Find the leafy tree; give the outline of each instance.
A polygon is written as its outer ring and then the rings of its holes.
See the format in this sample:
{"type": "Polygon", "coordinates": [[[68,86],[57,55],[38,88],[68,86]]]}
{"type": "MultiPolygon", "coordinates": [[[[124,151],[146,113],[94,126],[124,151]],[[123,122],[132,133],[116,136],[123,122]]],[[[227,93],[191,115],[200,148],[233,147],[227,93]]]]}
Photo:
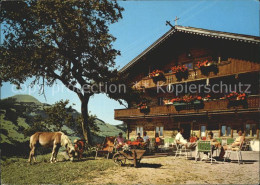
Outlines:
{"type": "Polygon", "coordinates": [[[71,106],[70,105],[67,109],[66,106],[68,105],[69,101],[70,100],[64,100],[66,101],[61,100],[60,101],[55,103],[55,104],[50,107],[44,109],[46,115],[46,119],[44,120],[48,125],[49,126],[54,125],[54,131],[61,131],[63,126],[65,125],[70,126],[75,125],[76,120],[73,118],[72,114],[73,110],[71,106]]]}
{"type": "Polygon", "coordinates": [[[51,130],[46,126],[48,125],[44,124],[44,118],[42,116],[38,115],[31,117],[26,121],[29,121],[31,125],[31,126],[23,131],[24,136],[30,136],[34,134],[36,132],[46,132],[51,130]]]}
{"type": "Polygon", "coordinates": [[[67,88],[76,93],[81,102],[82,122],[82,128],[85,139],[91,144],[90,131],[88,120],[88,103],[91,96],[96,93],[100,93],[100,91],[92,91],[93,84],[117,81],[117,71],[114,67],[114,59],[120,52],[112,48],[112,44],[115,39],[109,32],[109,25],[118,21],[122,16],[121,12],[123,9],[118,5],[116,1],[104,0],[82,1],[59,0],[55,1],[46,1],[31,0],[27,1],[1,1],[0,23],[5,23],[4,32],[5,38],[3,43],[0,47],[0,77],[1,81],[8,81],[19,86],[29,78],[35,77],[31,85],[38,83],[44,88],[45,85],[52,86],[56,80],[61,81],[67,88]]]}

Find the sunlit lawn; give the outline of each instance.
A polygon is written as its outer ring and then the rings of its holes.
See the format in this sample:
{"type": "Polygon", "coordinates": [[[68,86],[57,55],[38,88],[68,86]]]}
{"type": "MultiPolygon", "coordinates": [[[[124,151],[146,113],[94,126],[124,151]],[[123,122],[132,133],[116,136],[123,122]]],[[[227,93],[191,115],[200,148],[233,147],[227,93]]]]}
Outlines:
{"type": "MultiPolygon", "coordinates": [[[[37,157],[37,163],[30,165],[27,161],[27,159],[19,158],[10,158],[5,161],[1,160],[1,180],[2,184],[54,184],[69,183],[74,181],[80,178],[89,179],[93,177],[95,171],[103,171],[107,169],[115,166],[112,160],[100,159],[102,160],[94,160],[94,158],[88,158],[83,160],[79,162],[77,161],[73,162],[67,161],[62,161],[55,163],[51,164],[49,161],[51,155],[45,155],[37,157]]],[[[60,156],[59,156],[60,160],[65,160],[60,156]]]]}

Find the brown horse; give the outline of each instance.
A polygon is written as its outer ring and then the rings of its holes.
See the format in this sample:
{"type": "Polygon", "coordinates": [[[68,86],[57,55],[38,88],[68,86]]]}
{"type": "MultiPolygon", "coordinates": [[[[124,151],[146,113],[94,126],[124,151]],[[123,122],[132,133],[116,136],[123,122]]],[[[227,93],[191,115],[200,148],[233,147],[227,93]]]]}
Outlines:
{"type": "Polygon", "coordinates": [[[35,155],[35,150],[40,146],[49,147],[53,147],[51,159],[50,157],[50,163],[58,161],[56,160],[59,148],[62,146],[66,148],[67,153],[69,156],[71,161],[72,161],[74,156],[75,150],[73,145],[68,137],[64,133],[60,132],[37,132],[31,136],[30,139],[30,146],[31,150],[29,155],[29,159],[28,162],[31,162],[31,158],[35,159],[34,160],[34,162],[36,162],[35,155]]]}

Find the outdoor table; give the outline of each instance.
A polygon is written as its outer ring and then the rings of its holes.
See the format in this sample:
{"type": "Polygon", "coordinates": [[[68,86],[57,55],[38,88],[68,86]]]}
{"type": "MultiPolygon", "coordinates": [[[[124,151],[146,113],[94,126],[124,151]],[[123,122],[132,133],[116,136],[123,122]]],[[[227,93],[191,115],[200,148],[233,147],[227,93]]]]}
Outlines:
{"type": "Polygon", "coordinates": [[[145,146],[145,143],[144,142],[134,141],[127,141],[126,144],[128,144],[130,146],[145,146]]]}

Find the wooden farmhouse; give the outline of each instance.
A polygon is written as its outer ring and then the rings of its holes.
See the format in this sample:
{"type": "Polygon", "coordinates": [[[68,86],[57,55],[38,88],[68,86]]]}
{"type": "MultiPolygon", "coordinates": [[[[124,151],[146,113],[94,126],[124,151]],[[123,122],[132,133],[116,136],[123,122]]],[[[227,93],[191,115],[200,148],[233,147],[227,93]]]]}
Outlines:
{"type": "Polygon", "coordinates": [[[235,138],[239,129],[243,131],[247,139],[259,139],[259,82],[260,60],[260,37],[231,33],[181,26],[173,26],[171,29],[140,54],[121,69],[121,73],[126,74],[133,83],[133,87],[143,92],[145,96],[144,102],[129,102],[129,109],[117,109],[114,116],[116,120],[121,120],[127,125],[128,131],[127,135],[128,139],[136,138],[138,132],[142,135],[145,130],[150,138],[154,138],[157,132],[161,138],[170,138],[175,137],[177,128],[184,127],[184,137],[188,139],[189,137],[194,136],[202,138],[207,136],[208,131],[213,131],[214,137],[229,138],[235,138]]]}

